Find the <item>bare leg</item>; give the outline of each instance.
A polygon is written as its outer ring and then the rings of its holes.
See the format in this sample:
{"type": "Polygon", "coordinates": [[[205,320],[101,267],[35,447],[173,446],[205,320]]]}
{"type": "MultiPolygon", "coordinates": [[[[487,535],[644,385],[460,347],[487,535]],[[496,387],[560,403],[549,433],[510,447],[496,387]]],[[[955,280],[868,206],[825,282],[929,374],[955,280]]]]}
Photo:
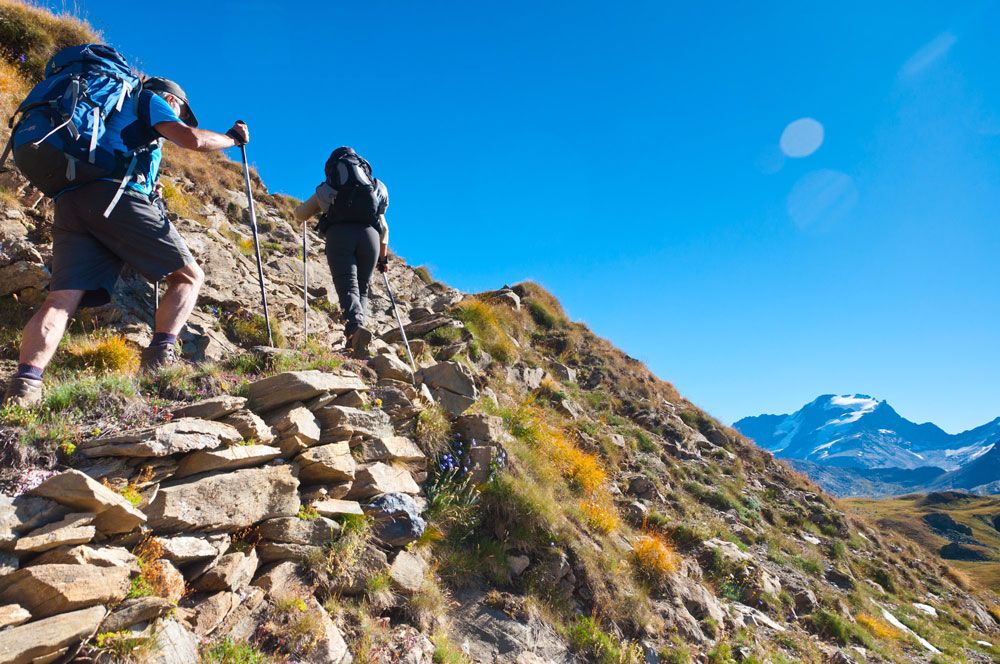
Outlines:
{"type": "Polygon", "coordinates": [[[197,297],[204,280],[204,274],[201,268],[195,263],[191,263],[164,278],[168,286],[161,297],[155,317],[155,332],[177,335],[183,328],[197,301],[197,297]]]}
{"type": "Polygon", "coordinates": [[[77,309],[85,291],[79,290],[61,290],[50,292],[39,309],[24,328],[20,350],[19,363],[44,369],[51,360],[64,334],[70,318],[77,309]]]}

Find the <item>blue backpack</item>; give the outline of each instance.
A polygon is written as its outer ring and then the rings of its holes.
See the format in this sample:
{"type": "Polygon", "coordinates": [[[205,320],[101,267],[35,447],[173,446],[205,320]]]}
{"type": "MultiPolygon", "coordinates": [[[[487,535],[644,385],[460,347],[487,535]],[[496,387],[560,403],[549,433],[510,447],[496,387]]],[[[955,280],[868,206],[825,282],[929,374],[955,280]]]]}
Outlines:
{"type": "Polygon", "coordinates": [[[68,47],[59,51],[47,63],[44,79],[33,88],[10,119],[11,137],[0,161],[0,170],[11,152],[18,168],[33,186],[52,197],[68,187],[103,178],[130,177],[126,171],[131,157],[109,147],[106,137],[106,123],[110,115],[120,110],[130,97],[137,98],[142,82],[120,53],[109,46],[100,43],[68,47]],[[19,114],[21,120],[13,124],[19,114]]]}

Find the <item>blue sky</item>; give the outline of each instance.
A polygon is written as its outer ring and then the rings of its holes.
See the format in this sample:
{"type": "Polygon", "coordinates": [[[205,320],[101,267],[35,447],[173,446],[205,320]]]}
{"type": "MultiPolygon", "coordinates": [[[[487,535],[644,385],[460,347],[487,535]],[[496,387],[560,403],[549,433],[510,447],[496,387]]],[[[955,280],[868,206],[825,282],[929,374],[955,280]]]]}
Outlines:
{"type": "Polygon", "coordinates": [[[272,189],[305,198],[321,178],[323,160],[333,147],[349,143],[370,159],[390,190],[394,250],[454,286],[473,292],[532,277],[556,293],[570,313],[677,385],[685,395],[728,423],[750,413],[790,412],[821,393],[860,391],[887,399],[905,416],[959,431],[1000,416],[998,272],[1000,241],[1000,47],[994,36],[1000,13],[996,2],[679,3],[675,2],[378,2],[149,2],[130,5],[96,0],[81,3],[82,12],[147,72],[175,78],[186,88],[204,127],[225,130],[237,117],[248,120],[254,136],[248,151],[272,189]]]}

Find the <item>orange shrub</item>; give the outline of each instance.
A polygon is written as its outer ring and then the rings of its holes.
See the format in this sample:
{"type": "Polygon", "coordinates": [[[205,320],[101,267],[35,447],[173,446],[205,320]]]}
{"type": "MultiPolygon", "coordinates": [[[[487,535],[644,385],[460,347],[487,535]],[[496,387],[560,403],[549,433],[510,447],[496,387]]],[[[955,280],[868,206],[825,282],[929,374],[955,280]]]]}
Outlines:
{"type": "Polygon", "coordinates": [[[633,544],[633,552],[640,574],[649,580],[656,582],[661,581],[665,576],[678,569],[681,560],[672,545],[661,537],[654,534],[646,534],[639,537],[633,544]]]}

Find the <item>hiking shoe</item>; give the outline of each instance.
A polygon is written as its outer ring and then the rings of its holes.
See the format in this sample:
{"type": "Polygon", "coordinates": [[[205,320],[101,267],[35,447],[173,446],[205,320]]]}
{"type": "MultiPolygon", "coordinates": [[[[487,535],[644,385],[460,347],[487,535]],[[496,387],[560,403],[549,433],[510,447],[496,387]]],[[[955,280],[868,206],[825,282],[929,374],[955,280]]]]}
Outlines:
{"type": "Polygon", "coordinates": [[[11,380],[4,395],[2,403],[3,406],[11,405],[23,407],[29,407],[41,402],[43,394],[43,381],[35,379],[15,376],[11,380]]]}
{"type": "Polygon", "coordinates": [[[177,359],[174,345],[162,345],[150,346],[141,351],[140,372],[153,372],[162,368],[176,363],[177,359]]]}
{"type": "Polygon", "coordinates": [[[372,340],[372,332],[363,326],[360,326],[349,336],[348,347],[355,355],[360,355],[368,352],[369,345],[372,340]]]}

